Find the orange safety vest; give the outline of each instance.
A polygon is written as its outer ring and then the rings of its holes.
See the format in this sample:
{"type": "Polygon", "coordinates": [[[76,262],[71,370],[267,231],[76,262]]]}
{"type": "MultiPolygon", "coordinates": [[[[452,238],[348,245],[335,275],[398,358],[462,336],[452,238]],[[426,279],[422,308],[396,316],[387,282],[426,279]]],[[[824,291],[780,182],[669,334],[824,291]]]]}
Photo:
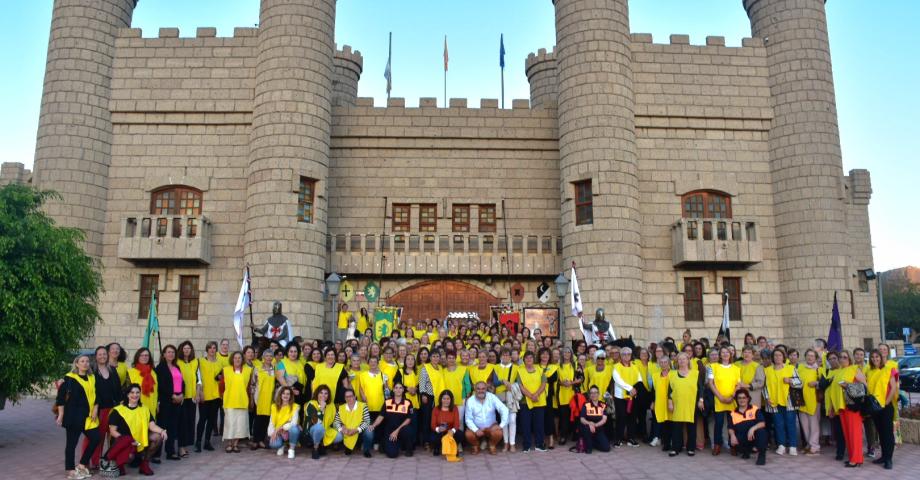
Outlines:
{"type": "Polygon", "coordinates": [[[737,409],[731,412],[732,425],[737,425],[743,422],[755,420],[758,409],[757,405],[750,405],[748,409],[743,413],[737,411],[737,409]]]}
{"type": "Polygon", "coordinates": [[[589,402],[584,405],[585,411],[585,415],[588,417],[600,417],[605,415],[606,405],[604,402],[598,402],[597,407],[594,406],[589,402]]]}
{"type": "Polygon", "coordinates": [[[407,399],[403,399],[403,401],[397,404],[391,399],[387,399],[384,404],[384,408],[386,412],[404,414],[408,414],[408,411],[411,404],[407,399]]]}

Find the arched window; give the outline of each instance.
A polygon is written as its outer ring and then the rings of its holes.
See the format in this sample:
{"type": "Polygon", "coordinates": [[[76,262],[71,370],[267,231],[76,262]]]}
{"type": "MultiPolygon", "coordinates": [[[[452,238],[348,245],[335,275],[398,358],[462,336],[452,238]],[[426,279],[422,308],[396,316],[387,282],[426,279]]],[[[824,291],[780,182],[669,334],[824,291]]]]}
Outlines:
{"type": "Polygon", "coordinates": [[[716,219],[732,217],[731,208],[731,197],[721,192],[709,191],[695,191],[687,193],[682,196],[682,216],[685,218],[712,218],[716,219]]]}
{"type": "Polygon", "coordinates": [[[190,187],[180,186],[170,186],[154,191],[151,195],[150,213],[156,215],[169,215],[200,216],[202,208],[202,195],[201,191],[190,187]]]}

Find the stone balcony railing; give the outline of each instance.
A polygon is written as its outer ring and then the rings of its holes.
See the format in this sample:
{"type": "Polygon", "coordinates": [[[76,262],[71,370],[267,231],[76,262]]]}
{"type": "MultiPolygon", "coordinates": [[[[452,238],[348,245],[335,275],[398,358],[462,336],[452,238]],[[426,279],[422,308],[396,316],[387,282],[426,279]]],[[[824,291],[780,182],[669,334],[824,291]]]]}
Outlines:
{"type": "Polygon", "coordinates": [[[757,222],[751,220],[737,219],[682,218],[672,225],[673,253],[673,267],[696,268],[747,268],[762,261],[762,247],[758,237],[757,222]]]}
{"type": "Polygon", "coordinates": [[[121,225],[121,233],[118,244],[118,258],[138,264],[153,264],[163,262],[195,263],[207,265],[211,263],[210,223],[207,217],[200,216],[136,214],[125,216],[121,225]]]}
{"type": "Polygon", "coordinates": [[[419,233],[357,234],[346,233],[326,236],[330,270],[342,274],[432,274],[513,275],[557,275],[561,270],[562,238],[546,235],[513,235],[509,236],[484,233],[472,234],[468,233],[432,234],[419,233]]]}

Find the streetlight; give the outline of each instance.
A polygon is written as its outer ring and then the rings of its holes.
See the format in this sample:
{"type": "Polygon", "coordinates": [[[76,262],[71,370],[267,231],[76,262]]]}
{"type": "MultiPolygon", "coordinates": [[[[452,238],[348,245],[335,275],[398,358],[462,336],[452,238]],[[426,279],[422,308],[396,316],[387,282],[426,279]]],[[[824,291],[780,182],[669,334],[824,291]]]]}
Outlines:
{"type": "Polygon", "coordinates": [[[875,280],[877,283],[877,290],[881,332],[881,341],[886,342],[886,328],[884,312],[883,289],[881,275],[876,273],[871,267],[867,269],[858,270],[863,273],[867,281],[875,280]]]}
{"type": "Polygon", "coordinates": [[[563,303],[564,296],[566,295],[568,289],[569,281],[564,275],[564,271],[556,277],[554,281],[556,288],[556,292],[559,299],[560,303],[563,303]]]}
{"type": "Polygon", "coordinates": [[[336,319],[338,305],[337,304],[337,297],[340,291],[341,277],[333,271],[325,280],[326,290],[328,294],[332,296],[332,317],[333,317],[331,326],[332,334],[332,339],[335,340],[336,336],[336,319]]]}
{"type": "Polygon", "coordinates": [[[563,272],[552,282],[556,284],[556,294],[559,298],[559,305],[560,315],[562,315],[562,325],[560,325],[561,331],[558,336],[565,342],[565,295],[569,288],[569,279],[565,278],[565,272],[563,272]]]}

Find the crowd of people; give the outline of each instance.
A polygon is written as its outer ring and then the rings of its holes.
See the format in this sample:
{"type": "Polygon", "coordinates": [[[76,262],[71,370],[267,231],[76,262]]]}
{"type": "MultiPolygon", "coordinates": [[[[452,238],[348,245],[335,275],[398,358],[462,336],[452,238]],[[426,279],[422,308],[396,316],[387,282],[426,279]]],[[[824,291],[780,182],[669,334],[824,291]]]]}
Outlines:
{"type": "Polygon", "coordinates": [[[66,429],[65,467],[69,478],[88,478],[95,471],[107,478],[125,474],[128,465],[149,476],[162,458],[176,462],[194,453],[215,450],[214,436],[220,436],[219,448],[231,456],[245,449],[267,449],[292,460],[302,448],[316,460],[333,451],[372,457],[376,451],[392,458],[414,455],[419,449],[455,462],[465,454],[544,451],[563,447],[584,454],[646,444],[673,458],[683,452],[690,456],[708,448],[712,455],[731,454],[765,465],[768,450],[780,455],[818,455],[823,447],[834,444],[836,459],[848,467],[861,467],[866,453],[887,470],[892,467],[898,394],[898,372],[885,343],[872,350],[829,351],[821,338],[803,352],[748,333],[739,348],[721,336],[712,342],[685,331],[679,341],[668,338],[641,348],[624,339],[599,346],[576,340],[569,345],[526,328],[518,332],[481,322],[434,319],[400,326],[388,337],[375,341],[369,330],[357,338],[334,342],[297,338],[284,344],[263,339],[232,353],[229,340],[207,342],[201,355],[189,341],[162,347],[157,364],[148,348],[137,349],[130,362],[118,343],[97,347],[94,356],[79,355],[60,386],[55,404],[57,423],[66,429]],[[81,435],[85,439],[79,464],[74,460],[81,435]]]}

